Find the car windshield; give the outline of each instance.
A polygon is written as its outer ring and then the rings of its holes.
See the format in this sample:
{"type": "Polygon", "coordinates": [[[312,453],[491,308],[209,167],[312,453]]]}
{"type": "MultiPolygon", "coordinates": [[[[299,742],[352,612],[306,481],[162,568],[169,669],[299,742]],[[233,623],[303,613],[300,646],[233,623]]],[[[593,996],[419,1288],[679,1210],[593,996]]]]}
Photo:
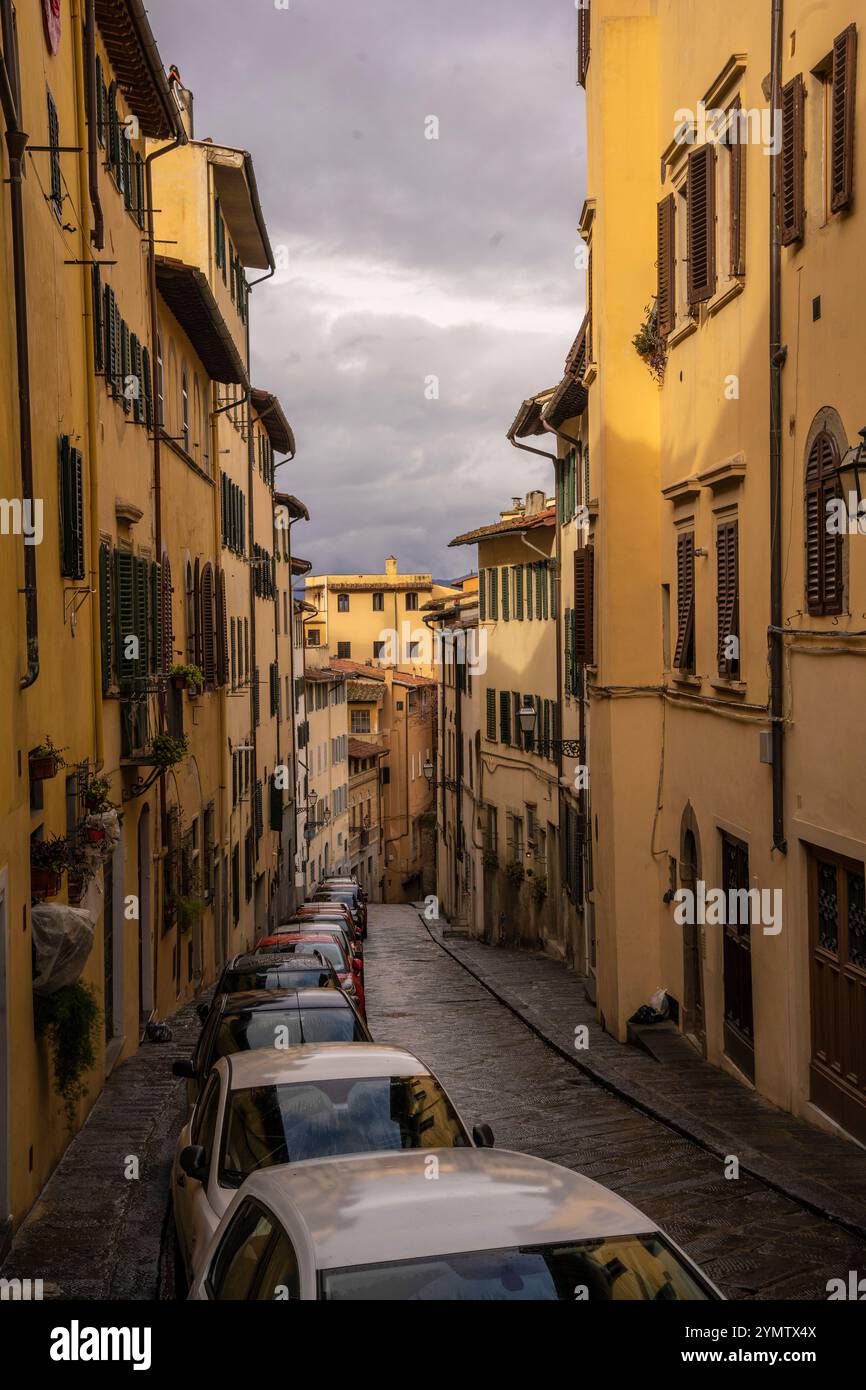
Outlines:
{"type": "Polygon", "coordinates": [[[308,955],[311,948],[322,955],[339,972],[345,972],[348,968],[343,955],[336,941],[317,942],[313,943],[300,941],[296,943],[283,939],[278,946],[270,946],[262,948],[267,951],[278,949],[280,953],[291,957],[295,954],[308,955]]]}
{"type": "Polygon", "coordinates": [[[329,890],[315,894],[313,899],[313,903],[320,903],[335,902],[342,903],[351,908],[355,905],[354,895],[347,892],[341,892],[337,890],[329,890]]]}
{"type": "Polygon", "coordinates": [[[708,1299],[711,1295],[697,1282],[678,1257],[656,1234],[583,1241],[568,1245],[528,1247],[437,1256],[429,1258],[324,1271],[320,1276],[323,1299],[404,1301],[423,1300],[492,1301],[502,1300],[545,1301],[688,1301],[708,1299]]]}
{"type": "Polygon", "coordinates": [[[273,1047],[282,1048],[303,1043],[367,1041],[365,1031],[351,1008],[346,1007],[245,1010],[224,1014],[215,1039],[211,1064],[220,1057],[238,1052],[273,1047]]]}
{"type": "Polygon", "coordinates": [[[232,1091],[228,1100],[219,1180],[225,1185],[238,1186],[254,1170],[303,1160],[385,1150],[422,1149],[468,1145],[471,1141],[440,1085],[429,1075],[397,1077],[358,1078],[275,1085],[232,1091]]]}
{"type": "Polygon", "coordinates": [[[261,969],[250,967],[227,972],[220,991],[227,994],[244,992],[257,989],[299,988],[311,987],[315,988],[332,986],[332,978],[329,972],[315,969],[305,970],[290,969],[282,970],[278,967],[265,967],[261,969]]]}

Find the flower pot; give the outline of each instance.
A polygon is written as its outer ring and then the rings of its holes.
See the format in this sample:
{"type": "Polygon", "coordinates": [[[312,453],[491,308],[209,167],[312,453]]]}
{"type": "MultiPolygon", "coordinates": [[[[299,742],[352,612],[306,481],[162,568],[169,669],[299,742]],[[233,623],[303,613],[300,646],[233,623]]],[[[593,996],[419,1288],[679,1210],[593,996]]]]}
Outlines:
{"type": "Polygon", "coordinates": [[[84,878],[76,878],[70,875],[67,882],[68,896],[70,904],[80,904],[84,897],[87,891],[87,880],[84,878]]]}
{"type": "Polygon", "coordinates": [[[172,686],[177,690],[182,690],[186,685],[186,677],[175,675],[171,677],[172,686]]]}
{"type": "Polygon", "coordinates": [[[62,882],[62,873],[58,870],[31,866],[31,892],[33,897],[52,898],[59,894],[62,882]]]}
{"type": "Polygon", "coordinates": [[[57,775],[58,769],[57,757],[53,754],[47,754],[29,758],[29,773],[31,781],[51,780],[57,775]]]}
{"type": "Polygon", "coordinates": [[[104,843],[106,837],[106,833],[104,828],[100,826],[90,826],[86,828],[85,834],[87,842],[91,844],[100,844],[104,843]]]}

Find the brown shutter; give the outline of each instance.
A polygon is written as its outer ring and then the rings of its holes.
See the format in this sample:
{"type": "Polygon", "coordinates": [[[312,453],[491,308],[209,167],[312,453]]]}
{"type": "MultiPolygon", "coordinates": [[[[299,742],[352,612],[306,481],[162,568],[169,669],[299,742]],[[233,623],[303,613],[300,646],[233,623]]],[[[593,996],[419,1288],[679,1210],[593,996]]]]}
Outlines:
{"type": "Polygon", "coordinates": [[[594,665],[594,551],[592,546],[586,546],[578,549],[575,554],[575,603],[574,618],[575,624],[573,660],[579,664],[594,665]]]}
{"type": "Polygon", "coordinates": [[[718,669],[720,677],[732,679],[739,671],[739,661],[737,657],[726,657],[725,646],[728,637],[739,637],[738,552],[738,521],[730,521],[719,526],[717,532],[717,595],[718,669]]]}
{"type": "Polygon", "coordinates": [[[217,656],[217,671],[216,676],[217,684],[221,686],[227,684],[229,669],[226,591],[225,572],[220,570],[217,582],[217,609],[216,628],[217,656]]]}
{"type": "Polygon", "coordinates": [[[730,260],[729,271],[732,278],[745,276],[745,249],[746,169],[745,148],[741,126],[741,102],[739,96],[732,105],[729,113],[730,121],[728,133],[728,141],[730,153],[730,197],[730,260]]]}
{"type": "Polygon", "coordinates": [[[216,682],[216,633],[214,609],[214,582],[212,566],[208,563],[204,566],[201,577],[201,626],[200,644],[202,656],[202,667],[206,685],[211,688],[216,682]]]}
{"type": "Polygon", "coordinates": [[[805,190],[804,174],[805,152],[805,88],[803,75],[799,74],[786,84],[782,92],[782,136],[779,214],[779,228],[782,244],[787,246],[803,239],[805,220],[805,190]]]}
{"type": "Polygon", "coordinates": [[[200,564],[197,558],[194,563],[192,601],[191,607],[193,628],[192,636],[192,653],[191,657],[193,664],[202,667],[201,616],[201,601],[200,564]]]}
{"type": "Polygon", "coordinates": [[[173,644],[172,595],[172,585],[170,561],[167,553],[163,553],[161,575],[162,597],[162,651],[160,655],[162,672],[168,673],[174,663],[173,644]]]}
{"type": "Polygon", "coordinates": [[[579,0],[578,9],[578,85],[585,87],[590,55],[590,0],[579,0]]]}
{"type": "Polygon", "coordinates": [[[658,331],[660,336],[666,337],[674,330],[676,319],[675,267],[675,240],[676,218],[675,196],[671,194],[657,206],[657,264],[658,278],[657,293],[658,315],[658,331]]]}
{"type": "Polygon", "coordinates": [[[689,303],[693,305],[712,299],[716,286],[715,223],[716,218],[715,181],[716,154],[714,145],[707,144],[689,154],[687,188],[688,210],[688,275],[689,303]]]}
{"type": "Polygon", "coordinates": [[[834,213],[850,208],[853,196],[857,39],[856,24],[851,24],[833,43],[833,88],[831,134],[831,185],[832,197],[831,208],[834,213]]]}
{"type": "Polygon", "coordinates": [[[843,611],[842,537],[827,530],[827,506],[830,501],[839,496],[839,486],[835,471],[838,466],[838,450],[833,436],[823,430],[814,441],[807,464],[805,482],[806,596],[809,615],[819,616],[837,614],[843,611]]]}
{"type": "Polygon", "coordinates": [[[595,359],[594,343],[593,334],[594,330],[593,319],[593,253],[591,245],[589,251],[587,273],[587,312],[586,319],[587,329],[586,333],[587,353],[587,362],[592,363],[595,359]]]}
{"type": "Polygon", "coordinates": [[[687,671],[693,668],[693,648],[695,604],[694,534],[690,532],[679,535],[677,545],[677,595],[678,629],[674,665],[675,669],[687,671]]]}

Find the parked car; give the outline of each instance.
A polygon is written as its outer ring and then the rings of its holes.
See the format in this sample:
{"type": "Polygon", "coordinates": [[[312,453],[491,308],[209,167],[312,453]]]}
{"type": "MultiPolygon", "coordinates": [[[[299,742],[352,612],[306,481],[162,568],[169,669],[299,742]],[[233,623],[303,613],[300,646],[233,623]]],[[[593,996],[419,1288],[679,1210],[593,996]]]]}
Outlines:
{"type": "Polygon", "coordinates": [[[173,1065],[174,1075],[187,1080],[187,1097],[190,1108],[194,1105],[213,1066],[220,1057],[243,1051],[271,1048],[284,1036],[289,1044],[372,1042],[372,1037],[357,1010],[345,993],[329,989],[282,988],[269,990],[261,989],[217,996],[190,1060],[176,1060],[173,1065]]]}
{"type": "MultiPolygon", "coordinates": [[[[474,1140],[437,1079],[417,1057],[399,1048],[360,1043],[311,1045],[238,1053],[218,1059],[178,1142],[172,1176],[172,1194],[179,1250],[186,1271],[191,1274],[238,1188],[250,1174],[270,1167],[345,1154],[409,1148],[418,1151],[457,1145],[471,1146],[474,1140]]],[[[476,1128],[476,1141],[493,1142],[487,1126],[476,1128]]]]}
{"type": "Polygon", "coordinates": [[[354,904],[360,914],[364,938],[367,934],[367,895],[355,879],[330,876],[320,881],[316,889],[316,894],[333,891],[352,894],[354,899],[354,904]]]}
{"type": "Polygon", "coordinates": [[[262,938],[256,945],[256,953],[279,954],[283,956],[299,956],[314,950],[328,960],[337,973],[341,987],[361,1013],[365,1015],[365,1006],[362,963],[360,959],[351,955],[344,942],[335,936],[316,931],[299,933],[282,933],[262,938]]]}
{"type": "Polygon", "coordinates": [[[332,916],[325,913],[291,917],[277,927],[276,934],[301,933],[308,931],[326,932],[340,936],[345,943],[351,955],[363,961],[363,947],[356,935],[353,927],[342,914],[332,916]]]}
{"type": "Polygon", "coordinates": [[[333,886],[318,888],[306,906],[314,906],[321,903],[338,903],[347,907],[351,913],[352,919],[362,938],[366,933],[366,909],[361,902],[356,888],[333,886]]]}
{"type": "Polygon", "coordinates": [[[376,1153],[252,1172],[236,1195],[200,1263],[189,1297],[194,1300],[371,1300],[704,1301],[723,1297],[678,1246],[634,1206],[590,1179],[552,1163],[515,1152],[454,1148],[423,1152],[376,1153]],[[425,1170],[435,1156],[437,1180],[424,1181],[425,1170]]]}
{"type": "Polygon", "coordinates": [[[294,917],[307,917],[320,915],[343,918],[356,937],[360,941],[362,937],[362,929],[347,904],[337,902],[329,899],[324,902],[306,902],[296,910],[294,917]]]}
{"type": "Polygon", "coordinates": [[[319,988],[340,989],[339,980],[331,965],[312,949],[303,957],[288,957],[278,953],[270,955],[247,953],[236,956],[227,962],[215,986],[210,1005],[200,1004],[196,1009],[203,1024],[207,1019],[222,994],[234,994],[256,989],[303,988],[319,988]]]}

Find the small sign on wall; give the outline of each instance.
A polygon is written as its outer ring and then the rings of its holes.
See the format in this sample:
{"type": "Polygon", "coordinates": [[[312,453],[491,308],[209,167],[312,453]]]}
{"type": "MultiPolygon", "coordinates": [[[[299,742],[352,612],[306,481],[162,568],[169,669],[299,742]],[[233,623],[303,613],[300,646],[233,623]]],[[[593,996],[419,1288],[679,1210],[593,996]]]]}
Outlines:
{"type": "Polygon", "coordinates": [[[43,13],[47,44],[52,55],[56,55],[59,48],[61,33],[61,0],[43,0],[43,13]]]}

